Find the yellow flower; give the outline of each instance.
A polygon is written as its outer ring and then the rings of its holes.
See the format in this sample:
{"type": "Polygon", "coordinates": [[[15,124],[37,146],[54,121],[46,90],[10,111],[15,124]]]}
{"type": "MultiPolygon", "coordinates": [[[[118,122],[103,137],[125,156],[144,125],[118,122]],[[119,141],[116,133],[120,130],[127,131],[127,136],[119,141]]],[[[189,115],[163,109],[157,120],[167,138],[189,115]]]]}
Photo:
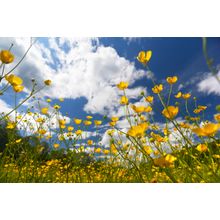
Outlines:
{"type": "Polygon", "coordinates": [[[182,97],[182,93],[180,92],[179,92],[174,96],[177,98],[181,98],[182,97]]]}
{"type": "Polygon", "coordinates": [[[62,119],[59,119],[58,121],[60,128],[64,129],[65,128],[66,120],[62,119]]]}
{"type": "Polygon", "coordinates": [[[152,111],[152,107],[151,106],[147,106],[145,109],[145,112],[151,112],[152,111]]]}
{"type": "Polygon", "coordinates": [[[39,129],[38,132],[41,136],[42,135],[46,134],[47,131],[44,129],[39,129]]]}
{"type": "Polygon", "coordinates": [[[210,123],[206,124],[203,127],[199,128],[195,128],[191,130],[199,136],[211,136],[215,135],[215,134],[218,130],[220,127],[220,125],[219,124],[210,123]]]}
{"type": "Polygon", "coordinates": [[[158,94],[163,90],[163,85],[161,84],[159,85],[155,85],[152,89],[153,93],[158,94]]]}
{"type": "Polygon", "coordinates": [[[21,137],[20,139],[18,139],[14,142],[16,143],[20,143],[22,141],[21,137]]]}
{"type": "Polygon", "coordinates": [[[48,114],[48,108],[46,107],[44,108],[42,108],[41,111],[42,114],[48,114]]]}
{"type": "Polygon", "coordinates": [[[147,51],[146,52],[144,51],[140,51],[137,57],[137,60],[144,65],[148,65],[147,64],[151,58],[152,54],[152,51],[151,50],[147,51]]]}
{"type": "Polygon", "coordinates": [[[110,137],[111,136],[113,135],[115,131],[113,130],[108,130],[107,133],[110,137]]]}
{"type": "Polygon", "coordinates": [[[117,117],[113,117],[112,116],[111,121],[116,122],[120,119],[117,117]]]}
{"type": "Polygon", "coordinates": [[[67,129],[69,132],[74,130],[74,127],[70,126],[69,125],[67,129]]]}
{"type": "Polygon", "coordinates": [[[62,102],[65,100],[63,98],[59,98],[59,101],[62,102]]]}
{"type": "Polygon", "coordinates": [[[164,167],[168,167],[172,165],[177,158],[169,154],[166,154],[168,155],[158,158],[154,159],[154,164],[157,166],[164,167]]]}
{"type": "Polygon", "coordinates": [[[119,82],[121,83],[117,84],[117,87],[121,90],[127,89],[128,85],[128,82],[119,82]]]}
{"type": "Polygon", "coordinates": [[[49,103],[51,102],[51,99],[48,98],[46,101],[49,103]]]}
{"type": "Polygon", "coordinates": [[[208,148],[206,144],[201,144],[197,145],[196,149],[200,152],[205,152],[209,149],[208,148]]]}
{"type": "Polygon", "coordinates": [[[146,98],[146,102],[147,101],[150,103],[152,103],[154,98],[153,96],[147,96],[146,98]]]}
{"type": "Polygon", "coordinates": [[[60,145],[57,143],[56,143],[53,145],[55,149],[59,148],[60,145]]]}
{"type": "Polygon", "coordinates": [[[188,99],[192,96],[191,95],[190,93],[185,93],[187,94],[182,94],[183,99],[188,99]]]}
{"type": "Polygon", "coordinates": [[[141,113],[145,111],[146,107],[144,106],[140,106],[138,107],[134,105],[131,105],[131,108],[137,113],[141,113]]]}
{"type": "Polygon", "coordinates": [[[202,111],[207,109],[207,106],[203,106],[199,105],[198,108],[198,109],[202,111]]]}
{"type": "Polygon", "coordinates": [[[93,140],[88,140],[87,143],[88,145],[92,145],[93,144],[93,140]]]}
{"type": "Polygon", "coordinates": [[[127,105],[128,103],[128,98],[126,96],[122,96],[120,102],[121,105],[127,105]]]}
{"type": "Polygon", "coordinates": [[[95,153],[100,153],[101,152],[101,148],[97,148],[96,150],[95,148],[95,153]]]}
{"type": "Polygon", "coordinates": [[[109,125],[113,127],[116,125],[116,122],[112,121],[108,123],[110,124],[109,125]]]}
{"type": "Polygon", "coordinates": [[[21,92],[22,90],[23,92],[24,86],[20,85],[14,85],[13,88],[13,90],[17,93],[21,92]]]}
{"type": "Polygon", "coordinates": [[[5,127],[8,129],[14,129],[16,127],[16,123],[14,122],[8,122],[7,126],[5,127]]]}
{"type": "Polygon", "coordinates": [[[46,80],[44,81],[45,85],[49,86],[50,84],[51,86],[52,81],[48,79],[49,80],[46,80]]]}
{"type": "Polygon", "coordinates": [[[101,125],[102,123],[102,121],[100,120],[94,120],[94,124],[97,126],[101,125]]]}
{"type": "Polygon", "coordinates": [[[77,130],[75,133],[77,136],[82,134],[82,130],[77,130]]]}
{"type": "Polygon", "coordinates": [[[127,134],[130,136],[135,137],[140,137],[144,136],[146,129],[147,131],[148,125],[147,123],[143,123],[135,126],[133,126],[128,130],[127,134]]]}
{"type": "Polygon", "coordinates": [[[178,114],[179,108],[174,106],[168,106],[167,108],[162,111],[162,113],[166,118],[171,119],[172,119],[178,114]]]}
{"type": "Polygon", "coordinates": [[[80,119],[74,118],[75,125],[76,124],[78,125],[81,124],[82,120],[80,119]]]}
{"type": "Polygon", "coordinates": [[[7,64],[12,63],[14,60],[14,56],[10,51],[6,50],[2,50],[0,53],[0,61],[1,59],[2,63],[7,64]]]}
{"type": "Polygon", "coordinates": [[[118,152],[116,147],[115,144],[111,144],[110,149],[112,154],[117,154],[117,152],[118,152]]]}
{"type": "Polygon", "coordinates": [[[199,114],[202,110],[198,109],[196,109],[193,111],[195,114],[199,114]]]}
{"type": "Polygon", "coordinates": [[[89,115],[85,117],[88,119],[92,119],[93,117],[89,115]]]}
{"type": "Polygon", "coordinates": [[[13,74],[11,74],[6,76],[5,75],[5,79],[13,86],[21,85],[23,82],[23,80],[19,77],[13,74]]]}
{"type": "Polygon", "coordinates": [[[57,110],[61,108],[59,105],[54,105],[53,108],[57,110]]]}
{"type": "Polygon", "coordinates": [[[147,155],[148,154],[149,155],[153,152],[151,147],[149,146],[144,146],[143,148],[147,155]]]}
{"type": "Polygon", "coordinates": [[[92,124],[92,122],[90,121],[86,120],[82,123],[84,123],[84,125],[88,126],[92,124]]]}
{"type": "Polygon", "coordinates": [[[167,77],[167,79],[166,79],[169,84],[175,84],[177,82],[178,78],[177,76],[172,76],[174,77],[167,77]]]}
{"type": "Polygon", "coordinates": [[[217,115],[214,115],[215,120],[219,122],[220,120],[220,114],[215,114],[217,115]]]}
{"type": "Polygon", "coordinates": [[[107,153],[108,155],[110,151],[106,149],[102,151],[104,152],[103,153],[107,155],[107,153]]]}

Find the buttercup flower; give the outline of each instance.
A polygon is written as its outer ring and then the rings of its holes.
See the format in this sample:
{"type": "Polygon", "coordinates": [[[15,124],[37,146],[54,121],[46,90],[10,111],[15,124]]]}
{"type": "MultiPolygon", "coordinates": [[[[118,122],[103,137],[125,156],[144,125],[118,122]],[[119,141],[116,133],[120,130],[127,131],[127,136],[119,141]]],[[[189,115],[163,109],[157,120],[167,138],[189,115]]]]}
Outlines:
{"type": "Polygon", "coordinates": [[[128,103],[128,98],[126,96],[122,96],[120,102],[120,104],[125,105],[129,104],[128,103]]]}
{"type": "Polygon", "coordinates": [[[166,118],[171,119],[172,119],[178,114],[179,108],[174,106],[168,106],[167,108],[162,111],[162,113],[166,118]]]}
{"type": "Polygon", "coordinates": [[[182,97],[182,93],[180,92],[179,92],[174,96],[177,98],[181,98],[182,97]]]}
{"type": "Polygon", "coordinates": [[[163,90],[163,85],[161,84],[159,85],[155,85],[152,89],[153,93],[158,94],[163,90]]]}
{"type": "Polygon", "coordinates": [[[87,143],[87,144],[91,146],[93,143],[93,141],[92,140],[88,140],[87,143]]]}
{"type": "Polygon", "coordinates": [[[208,149],[207,145],[205,144],[200,144],[195,148],[200,152],[206,152],[208,149]]]}
{"type": "Polygon", "coordinates": [[[22,90],[23,92],[24,86],[20,85],[14,85],[13,88],[13,90],[17,93],[21,92],[22,90]]]}
{"type": "Polygon", "coordinates": [[[0,53],[0,59],[2,63],[7,64],[12,63],[14,60],[14,56],[10,51],[6,50],[2,50],[0,53]]]}
{"type": "Polygon", "coordinates": [[[185,93],[187,94],[182,94],[182,98],[185,99],[189,99],[191,96],[191,94],[189,93],[185,93]]]}
{"type": "Polygon", "coordinates": [[[88,126],[92,124],[92,122],[90,121],[86,120],[82,123],[84,123],[84,125],[88,126]]]}
{"type": "Polygon", "coordinates": [[[167,77],[167,79],[166,79],[169,84],[175,84],[177,82],[178,78],[177,76],[172,76],[174,77],[167,77]]]}
{"type": "Polygon", "coordinates": [[[94,120],[94,124],[97,126],[101,125],[102,123],[102,121],[100,120],[94,120]]]}
{"type": "Polygon", "coordinates": [[[147,101],[150,103],[152,103],[154,98],[153,96],[147,96],[146,98],[146,102],[147,101]]]}
{"type": "Polygon", "coordinates": [[[217,132],[219,130],[220,126],[219,124],[209,123],[207,125],[206,123],[203,127],[199,128],[194,128],[191,130],[199,136],[214,136],[217,132]]]}
{"type": "Polygon", "coordinates": [[[59,148],[60,145],[57,143],[56,143],[53,145],[55,149],[59,148]]]}
{"type": "Polygon", "coordinates": [[[117,84],[117,87],[121,90],[123,90],[127,88],[128,86],[128,82],[119,82],[121,83],[117,84]]]}
{"type": "Polygon", "coordinates": [[[147,64],[151,58],[152,54],[152,51],[151,50],[147,51],[146,52],[144,51],[140,51],[137,57],[137,60],[144,65],[148,65],[147,64]]]}
{"type": "Polygon", "coordinates": [[[133,126],[129,129],[127,133],[129,136],[136,137],[140,137],[144,136],[146,129],[147,131],[148,125],[147,123],[143,123],[136,126],[133,126]]]}
{"type": "Polygon", "coordinates": [[[41,109],[41,113],[44,114],[48,114],[48,109],[49,108],[45,107],[41,109]]]}
{"type": "Polygon", "coordinates": [[[77,136],[82,134],[82,130],[77,130],[75,133],[77,136]]]}
{"type": "Polygon", "coordinates": [[[70,132],[74,130],[74,127],[70,126],[68,126],[67,130],[70,132]]]}
{"type": "Polygon", "coordinates": [[[74,120],[75,124],[79,124],[77,125],[81,124],[82,120],[80,119],[74,118],[74,120]]]}
{"type": "Polygon", "coordinates": [[[59,105],[54,105],[53,108],[57,110],[61,108],[59,105]]]}
{"type": "Polygon", "coordinates": [[[49,80],[46,80],[44,81],[45,85],[49,86],[50,84],[51,86],[52,81],[48,79],[49,80]]]}

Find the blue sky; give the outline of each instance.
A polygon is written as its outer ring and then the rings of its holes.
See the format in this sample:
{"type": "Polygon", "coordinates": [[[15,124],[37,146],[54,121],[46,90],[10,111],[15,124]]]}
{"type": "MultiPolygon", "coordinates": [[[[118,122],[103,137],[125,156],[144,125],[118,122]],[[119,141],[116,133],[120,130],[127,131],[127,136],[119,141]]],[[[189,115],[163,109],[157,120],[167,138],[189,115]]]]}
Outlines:
{"type": "MultiPolygon", "coordinates": [[[[149,68],[153,73],[157,83],[163,83],[165,87],[164,95],[167,95],[168,90],[168,86],[165,80],[168,76],[178,76],[178,82],[174,87],[174,93],[181,91],[184,93],[189,92],[198,98],[198,104],[209,106],[204,117],[209,120],[213,120],[213,116],[216,112],[215,107],[219,102],[220,89],[216,81],[211,77],[203,55],[201,38],[112,38],[87,38],[83,39],[55,38],[39,38],[22,64],[15,72],[23,78],[26,92],[30,91],[30,81],[33,77],[41,87],[44,80],[49,78],[53,82],[51,88],[47,88],[39,94],[40,101],[42,106],[49,105],[44,101],[48,98],[52,99],[51,107],[56,103],[61,104],[61,115],[67,115],[71,119],[75,117],[85,119],[86,115],[93,115],[95,119],[102,119],[105,114],[109,117],[116,115],[122,118],[118,101],[122,94],[116,89],[115,85],[121,81],[129,81],[129,87],[128,96],[131,95],[131,99],[133,103],[141,103],[142,101],[138,96],[143,89],[147,94],[151,95],[152,82],[147,76],[146,69],[137,61],[136,57],[141,50],[152,50],[153,54],[149,64],[149,68]],[[64,98],[64,102],[60,103],[58,98],[64,98]]],[[[15,45],[12,50],[16,57],[15,63],[28,46],[29,39],[25,38],[20,39],[16,38],[0,38],[0,45],[1,49],[6,49],[13,41],[15,45]]],[[[214,66],[220,65],[220,38],[208,38],[208,53],[210,57],[214,58],[214,66]]],[[[2,105],[0,110],[10,109],[14,100],[13,93],[9,91],[5,96],[0,97],[2,105]]],[[[155,112],[155,120],[160,123],[164,122],[161,118],[159,112],[155,112]]],[[[161,110],[161,106],[158,101],[154,102],[155,107],[161,110]]],[[[194,106],[192,97],[189,101],[189,107],[194,106]]],[[[179,117],[184,117],[185,111],[179,112],[179,117]]],[[[27,93],[21,93],[19,97],[25,97],[27,93]]],[[[172,104],[174,105],[177,100],[173,99],[172,104]]],[[[19,110],[25,110],[26,106],[19,110]]],[[[29,102],[30,105],[34,104],[29,102]]]]}

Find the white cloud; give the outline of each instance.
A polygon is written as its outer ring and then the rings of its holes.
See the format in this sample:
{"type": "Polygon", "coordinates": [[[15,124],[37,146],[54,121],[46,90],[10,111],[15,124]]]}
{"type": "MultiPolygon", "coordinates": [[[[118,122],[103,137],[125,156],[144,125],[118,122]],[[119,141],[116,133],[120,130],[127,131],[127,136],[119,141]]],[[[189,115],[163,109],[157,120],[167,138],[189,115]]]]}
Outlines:
{"type": "MultiPolygon", "coordinates": [[[[198,90],[201,92],[204,92],[208,94],[214,93],[212,94],[220,95],[220,84],[214,76],[210,73],[206,78],[199,82],[197,86],[198,86],[198,90]]],[[[220,79],[220,70],[217,75],[220,79]]]]}

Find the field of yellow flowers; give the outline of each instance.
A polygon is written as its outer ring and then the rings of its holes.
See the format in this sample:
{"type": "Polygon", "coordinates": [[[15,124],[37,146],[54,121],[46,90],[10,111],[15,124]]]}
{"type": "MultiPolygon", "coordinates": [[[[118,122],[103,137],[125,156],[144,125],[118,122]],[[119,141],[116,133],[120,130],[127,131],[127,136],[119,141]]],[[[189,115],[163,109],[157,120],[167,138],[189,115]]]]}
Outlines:
{"type": "MultiPolygon", "coordinates": [[[[128,182],[135,183],[158,183],[162,182],[187,183],[195,182],[199,183],[220,182],[220,141],[217,135],[220,127],[220,114],[216,111],[212,121],[203,120],[207,107],[199,104],[193,94],[179,92],[173,95],[173,87],[178,85],[178,76],[171,76],[166,79],[166,86],[152,79],[154,85],[151,89],[151,94],[147,96],[143,92],[139,95],[146,100],[146,106],[137,106],[130,103],[126,90],[129,86],[128,82],[118,82],[117,87],[121,92],[121,99],[117,101],[124,107],[124,116],[129,124],[129,130],[118,129],[117,123],[121,119],[117,117],[105,117],[101,120],[96,120],[95,116],[89,115],[84,118],[72,118],[69,123],[60,113],[63,100],[53,106],[53,112],[48,113],[49,107],[34,109],[28,108],[25,113],[18,113],[17,109],[29,99],[35,99],[35,95],[41,90],[53,83],[51,79],[45,79],[43,88],[36,89],[36,83],[33,79],[30,94],[16,104],[13,110],[0,116],[1,149],[0,154],[0,182],[65,183],[82,183],[86,182],[91,183],[101,182],[116,183],[128,182]],[[108,122],[108,134],[110,138],[109,147],[102,146],[98,140],[87,140],[86,145],[83,141],[90,126],[94,126],[97,133],[104,122],[108,122]],[[153,111],[165,119],[165,123],[160,125],[154,121],[153,111]],[[193,99],[195,106],[192,112],[188,110],[188,99],[193,99]],[[158,111],[153,103],[158,98],[160,102],[162,111],[158,111]],[[185,115],[184,120],[176,120],[180,112],[185,115]],[[166,87],[169,91],[168,96],[163,95],[166,87]]],[[[0,50],[1,92],[3,96],[11,86],[16,97],[24,90],[23,79],[13,73],[16,65],[8,72],[4,71],[6,65],[13,63],[14,57],[10,50],[0,50]]],[[[150,72],[149,64],[153,51],[142,51],[137,54],[137,60],[150,72]]],[[[21,63],[27,53],[20,59],[21,63]]],[[[52,100],[47,99],[48,106],[52,100]]]]}

